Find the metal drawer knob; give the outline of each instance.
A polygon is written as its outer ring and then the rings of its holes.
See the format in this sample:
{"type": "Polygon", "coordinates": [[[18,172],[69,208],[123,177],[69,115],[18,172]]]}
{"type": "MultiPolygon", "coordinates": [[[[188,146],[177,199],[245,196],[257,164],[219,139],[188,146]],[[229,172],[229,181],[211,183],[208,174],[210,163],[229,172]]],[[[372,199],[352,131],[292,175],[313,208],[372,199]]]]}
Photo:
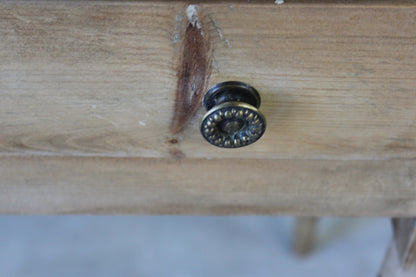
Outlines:
{"type": "Polygon", "coordinates": [[[207,111],[201,122],[200,129],[203,136],[208,142],[216,146],[226,148],[236,148],[246,146],[256,141],[264,134],[266,126],[266,122],[262,113],[258,111],[261,101],[260,96],[256,89],[245,83],[236,81],[228,81],[216,85],[209,89],[204,96],[202,104],[207,111]]]}

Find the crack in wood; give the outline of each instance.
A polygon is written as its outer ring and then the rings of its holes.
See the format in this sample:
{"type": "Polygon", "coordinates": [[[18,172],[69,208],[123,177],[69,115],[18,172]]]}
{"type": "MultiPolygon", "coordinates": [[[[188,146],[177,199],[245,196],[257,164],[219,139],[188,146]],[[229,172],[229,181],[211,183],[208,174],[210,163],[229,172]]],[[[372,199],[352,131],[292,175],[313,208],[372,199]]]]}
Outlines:
{"type": "Polygon", "coordinates": [[[182,46],[177,77],[178,77],[177,83],[175,105],[173,118],[171,126],[171,133],[176,134],[180,133],[199,108],[202,100],[203,94],[207,87],[211,71],[211,48],[209,40],[208,33],[204,31],[200,18],[200,7],[197,5],[189,5],[186,12],[188,21],[184,37],[182,42],[182,46]]]}

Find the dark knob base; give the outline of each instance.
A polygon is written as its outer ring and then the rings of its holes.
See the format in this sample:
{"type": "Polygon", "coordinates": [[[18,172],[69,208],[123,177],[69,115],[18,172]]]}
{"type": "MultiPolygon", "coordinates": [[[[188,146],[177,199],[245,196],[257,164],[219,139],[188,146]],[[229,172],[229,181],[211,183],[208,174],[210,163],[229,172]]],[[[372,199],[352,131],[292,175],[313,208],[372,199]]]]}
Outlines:
{"type": "Polygon", "coordinates": [[[235,81],[231,81],[218,84],[208,90],[203,99],[203,105],[207,112],[201,122],[201,133],[208,142],[218,147],[231,148],[236,148],[248,145],[258,140],[264,133],[266,126],[266,122],[264,117],[258,109],[260,106],[261,101],[259,93],[254,88],[247,84],[235,81]]]}

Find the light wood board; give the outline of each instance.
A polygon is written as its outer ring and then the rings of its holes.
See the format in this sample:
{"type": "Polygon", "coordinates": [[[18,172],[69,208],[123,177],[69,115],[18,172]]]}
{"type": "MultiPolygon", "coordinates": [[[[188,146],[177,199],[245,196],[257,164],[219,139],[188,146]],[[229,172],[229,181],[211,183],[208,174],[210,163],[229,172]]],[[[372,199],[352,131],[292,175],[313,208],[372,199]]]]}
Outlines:
{"type": "Polygon", "coordinates": [[[416,215],[416,27],[416,2],[332,3],[286,3],[279,6],[272,1],[261,3],[204,3],[200,5],[199,18],[212,52],[209,85],[228,80],[245,81],[257,88],[262,96],[262,106],[268,125],[265,135],[256,144],[237,150],[218,149],[205,142],[199,132],[199,122],[204,113],[201,107],[179,134],[171,134],[175,108],[176,91],[182,41],[187,22],[185,2],[17,1],[0,1],[0,213],[269,213],[309,215],[364,215],[405,216],[416,215]]]}
{"type": "Polygon", "coordinates": [[[1,158],[0,177],[0,211],[5,213],[118,213],[165,214],[267,214],[290,215],[351,216],[393,216],[414,214],[416,210],[416,187],[413,172],[416,165],[416,161],[391,160],[387,161],[353,161],[291,160],[185,159],[178,161],[171,159],[134,158],[72,157],[10,157],[1,158]]]}

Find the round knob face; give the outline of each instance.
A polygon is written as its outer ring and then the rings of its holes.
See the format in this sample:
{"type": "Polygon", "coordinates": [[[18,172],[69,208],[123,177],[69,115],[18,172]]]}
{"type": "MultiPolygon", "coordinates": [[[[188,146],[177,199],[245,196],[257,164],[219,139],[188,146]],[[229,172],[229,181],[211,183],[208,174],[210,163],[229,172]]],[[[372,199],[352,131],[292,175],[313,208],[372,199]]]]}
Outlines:
{"type": "Polygon", "coordinates": [[[263,134],[265,130],[266,124],[264,117],[256,108],[248,104],[240,102],[226,102],[211,109],[203,118],[201,124],[201,132],[204,138],[210,143],[218,147],[231,148],[236,148],[248,145],[258,140],[263,134]]]}
{"type": "Polygon", "coordinates": [[[204,96],[202,103],[204,107],[208,110],[201,122],[201,133],[208,142],[216,146],[226,148],[236,148],[245,146],[255,142],[264,134],[266,127],[266,122],[264,116],[258,109],[261,102],[260,96],[256,89],[245,83],[236,81],[228,81],[216,85],[209,89],[204,96]]]}

